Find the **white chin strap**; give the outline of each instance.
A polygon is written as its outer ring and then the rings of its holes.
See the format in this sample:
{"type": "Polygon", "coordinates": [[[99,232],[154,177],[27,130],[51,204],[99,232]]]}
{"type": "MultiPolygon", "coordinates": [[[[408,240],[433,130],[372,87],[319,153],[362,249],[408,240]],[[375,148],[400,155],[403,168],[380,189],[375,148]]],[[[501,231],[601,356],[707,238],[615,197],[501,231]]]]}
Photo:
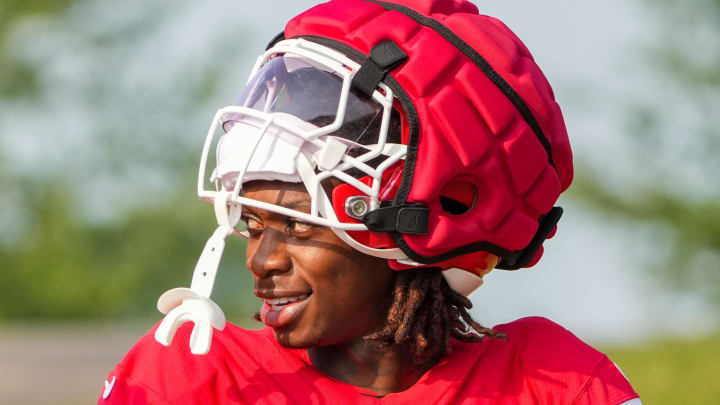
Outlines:
{"type": "Polygon", "coordinates": [[[225,245],[225,238],[232,233],[241,216],[241,206],[233,203],[229,203],[232,192],[226,192],[214,199],[214,207],[219,226],[209,239],[204,248],[195,268],[190,288],[175,288],[164,293],[158,300],[157,307],[160,312],[166,315],[157,329],[154,336],[157,341],[166,346],[170,344],[179,326],[189,321],[194,323],[189,343],[192,354],[207,354],[210,348],[213,329],[223,330],[226,323],[225,315],[218,305],[209,298],[212,292],[217,272],[225,245]]]}

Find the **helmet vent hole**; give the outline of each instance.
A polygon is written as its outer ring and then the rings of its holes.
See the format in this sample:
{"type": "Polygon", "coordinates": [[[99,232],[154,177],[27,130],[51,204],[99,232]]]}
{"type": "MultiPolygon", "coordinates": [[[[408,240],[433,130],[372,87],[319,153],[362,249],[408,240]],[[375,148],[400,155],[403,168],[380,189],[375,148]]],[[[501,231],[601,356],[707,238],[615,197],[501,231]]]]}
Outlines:
{"type": "Polygon", "coordinates": [[[468,206],[460,202],[444,196],[440,196],[440,202],[443,209],[447,212],[451,214],[458,215],[462,214],[468,211],[471,207],[468,206]]]}
{"type": "Polygon", "coordinates": [[[465,213],[474,207],[477,200],[478,194],[477,187],[472,183],[462,180],[456,180],[447,184],[440,193],[439,200],[444,211],[454,215],[460,215],[465,213]]]}

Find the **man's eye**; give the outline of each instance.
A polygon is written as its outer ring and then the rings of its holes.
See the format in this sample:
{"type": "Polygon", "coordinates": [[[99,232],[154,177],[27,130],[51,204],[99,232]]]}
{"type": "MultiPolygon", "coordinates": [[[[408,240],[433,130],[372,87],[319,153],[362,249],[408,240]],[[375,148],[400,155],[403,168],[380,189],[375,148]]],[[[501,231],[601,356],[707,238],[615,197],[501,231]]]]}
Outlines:
{"type": "Polygon", "coordinates": [[[252,217],[247,216],[243,216],[242,219],[246,226],[248,231],[250,233],[262,231],[262,224],[256,219],[252,217]]]}
{"type": "Polygon", "coordinates": [[[313,229],[313,225],[303,222],[296,221],[294,220],[290,220],[292,221],[288,221],[288,227],[290,232],[294,234],[304,233],[307,232],[311,231],[313,229]]]}

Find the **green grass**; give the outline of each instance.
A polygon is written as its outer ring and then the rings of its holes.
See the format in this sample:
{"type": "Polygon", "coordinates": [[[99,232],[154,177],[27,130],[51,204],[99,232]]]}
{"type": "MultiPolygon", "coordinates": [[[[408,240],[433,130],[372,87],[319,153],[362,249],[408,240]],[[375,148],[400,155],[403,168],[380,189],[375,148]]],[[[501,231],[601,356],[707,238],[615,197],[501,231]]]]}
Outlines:
{"type": "Polygon", "coordinates": [[[641,346],[627,347],[606,347],[601,350],[619,365],[630,380],[645,405],[699,405],[720,404],[720,331],[707,337],[692,339],[664,339],[641,346]]]}

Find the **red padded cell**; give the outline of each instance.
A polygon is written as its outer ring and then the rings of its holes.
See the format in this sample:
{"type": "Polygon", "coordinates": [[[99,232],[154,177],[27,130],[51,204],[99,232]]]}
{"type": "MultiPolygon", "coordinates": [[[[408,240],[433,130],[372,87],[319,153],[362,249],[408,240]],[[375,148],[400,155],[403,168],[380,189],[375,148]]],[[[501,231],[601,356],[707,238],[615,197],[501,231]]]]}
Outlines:
{"type": "Polygon", "coordinates": [[[519,55],[528,58],[533,58],[530,52],[523,42],[522,42],[508,26],[498,19],[490,16],[482,16],[487,24],[495,26],[497,29],[497,35],[507,37],[514,41],[517,47],[517,51],[519,55]]]}
{"type": "Polygon", "coordinates": [[[445,25],[474,49],[481,50],[480,54],[493,68],[504,76],[503,72],[512,72],[518,57],[518,45],[513,39],[501,34],[501,29],[495,25],[487,22],[495,19],[491,17],[466,14],[455,14],[447,17],[444,21],[445,25]]]}
{"type": "Polygon", "coordinates": [[[548,165],[539,178],[531,188],[525,197],[525,201],[529,207],[533,208],[540,216],[550,211],[560,194],[560,183],[557,175],[553,169],[548,165]]]}
{"type": "Polygon", "coordinates": [[[427,202],[436,198],[440,190],[437,186],[439,184],[444,184],[452,178],[462,166],[460,162],[455,155],[448,155],[444,152],[451,148],[444,137],[439,135],[437,129],[430,125],[425,128],[422,136],[423,141],[419,143],[419,149],[417,167],[414,174],[413,187],[409,199],[415,202],[427,202]],[[432,167],[432,170],[425,170],[424,167],[432,167]]]}
{"type": "Polygon", "coordinates": [[[465,64],[455,76],[455,84],[460,91],[471,101],[474,106],[481,114],[484,120],[492,132],[497,136],[502,136],[504,132],[519,115],[516,109],[507,98],[485,75],[477,66],[470,64],[465,64]]]}
{"type": "Polygon", "coordinates": [[[514,134],[502,144],[505,160],[508,167],[515,187],[515,191],[519,194],[524,194],[534,182],[547,165],[547,156],[545,151],[533,132],[523,121],[518,126],[514,134]]]}
{"type": "Polygon", "coordinates": [[[450,1],[444,0],[385,0],[389,3],[394,3],[409,7],[427,16],[437,13],[442,14],[448,14],[457,12],[477,14],[478,12],[477,6],[468,1],[462,0],[452,0],[450,1]]]}
{"type": "Polygon", "coordinates": [[[457,218],[452,218],[447,214],[441,213],[442,209],[439,205],[430,208],[437,210],[437,215],[433,215],[435,224],[431,227],[432,231],[418,239],[424,239],[423,247],[427,249],[426,251],[431,254],[436,254],[441,253],[447,250],[448,242],[460,237],[465,240],[472,240],[478,236],[483,230],[475,223],[468,220],[462,230],[459,230],[456,224],[457,218]]]}
{"type": "Polygon", "coordinates": [[[344,37],[358,26],[378,15],[384,13],[384,9],[379,5],[359,0],[345,0],[343,1],[333,1],[321,4],[311,9],[289,21],[285,29],[286,37],[290,38],[294,35],[287,35],[296,31],[313,32],[317,35],[333,37],[344,37]],[[297,26],[302,23],[302,27],[297,26]]]}
{"type": "Polygon", "coordinates": [[[395,77],[407,84],[407,90],[417,97],[423,97],[427,95],[438,85],[444,84],[447,77],[452,75],[460,56],[457,49],[436,33],[425,28],[419,35],[408,54],[411,55],[405,64],[396,72],[395,77]],[[417,52],[419,48],[432,49],[432,52],[417,52]],[[437,60],[443,60],[443,63],[436,63],[437,60]]]}
{"type": "Polygon", "coordinates": [[[494,239],[495,243],[509,250],[517,250],[525,248],[532,239],[539,226],[537,220],[530,217],[519,210],[515,208],[509,216],[504,219],[494,233],[494,239]]]}
{"type": "Polygon", "coordinates": [[[560,181],[561,187],[561,192],[566,190],[572,182],[573,178],[573,161],[571,148],[564,120],[559,106],[556,104],[554,108],[555,112],[555,118],[553,124],[553,130],[550,135],[552,136],[552,154],[560,181]]]}
{"type": "Polygon", "coordinates": [[[523,95],[524,101],[533,112],[534,116],[545,132],[552,133],[548,130],[552,127],[553,113],[554,112],[552,108],[555,104],[548,90],[549,86],[545,77],[532,60],[525,58],[521,58],[521,71],[525,73],[518,76],[514,84],[514,89],[523,95]]]}
{"type": "Polygon", "coordinates": [[[480,177],[485,179],[486,185],[484,189],[479,190],[478,200],[476,204],[476,208],[481,213],[480,216],[486,230],[494,230],[497,226],[513,208],[512,200],[508,194],[505,177],[502,172],[501,166],[496,157],[494,157],[481,167],[480,177]]]}
{"type": "Polygon", "coordinates": [[[410,18],[402,14],[395,12],[386,12],[377,16],[370,21],[360,26],[354,31],[348,34],[347,38],[354,43],[358,43],[363,44],[363,48],[370,49],[376,45],[387,40],[392,40],[402,48],[406,46],[412,37],[418,33],[422,27],[410,18]],[[387,29],[381,30],[377,29],[378,25],[387,29]]]}
{"type": "Polygon", "coordinates": [[[429,108],[434,120],[443,129],[442,133],[453,147],[463,165],[467,167],[475,166],[482,158],[488,150],[490,131],[475,111],[472,105],[460,94],[454,88],[447,86],[433,97],[429,104],[429,108]]]}

